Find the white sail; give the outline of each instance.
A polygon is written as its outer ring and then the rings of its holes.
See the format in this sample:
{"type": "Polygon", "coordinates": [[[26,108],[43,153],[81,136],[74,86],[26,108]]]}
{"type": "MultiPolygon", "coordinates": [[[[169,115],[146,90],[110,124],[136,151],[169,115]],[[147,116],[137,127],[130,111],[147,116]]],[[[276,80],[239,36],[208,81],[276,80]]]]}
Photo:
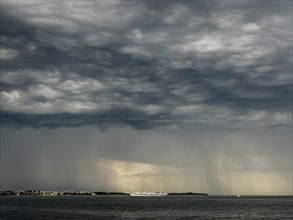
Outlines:
{"type": "Polygon", "coordinates": [[[153,189],[152,188],[150,182],[145,180],[137,181],[135,181],[134,186],[134,192],[129,194],[131,195],[129,196],[151,197],[155,197],[166,196],[169,194],[167,192],[163,192],[163,184],[162,180],[158,181],[160,182],[158,183],[157,179],[155,179],[153,189]],[[158,192],[159,190],[157,189],[160,188],[160,192],[158,192]],[[159,187],[158,186],[159,184],[159,187]]]}

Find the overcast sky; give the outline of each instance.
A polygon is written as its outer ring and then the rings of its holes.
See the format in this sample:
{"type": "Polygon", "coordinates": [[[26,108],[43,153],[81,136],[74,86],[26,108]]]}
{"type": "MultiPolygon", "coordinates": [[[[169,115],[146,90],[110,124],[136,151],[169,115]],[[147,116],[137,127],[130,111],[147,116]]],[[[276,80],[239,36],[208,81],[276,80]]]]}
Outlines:
{"type": "Polygon", "coordinates": [[[134,179],[159,177],[164,179],[166,191],[184,191],[205,192],[211,194],[292,194],[292,4],[290,0],[273,1],[267,0],[251,1],[101,1],[1,1],[1,189],[58,189],[131,191],[134,179]]]}

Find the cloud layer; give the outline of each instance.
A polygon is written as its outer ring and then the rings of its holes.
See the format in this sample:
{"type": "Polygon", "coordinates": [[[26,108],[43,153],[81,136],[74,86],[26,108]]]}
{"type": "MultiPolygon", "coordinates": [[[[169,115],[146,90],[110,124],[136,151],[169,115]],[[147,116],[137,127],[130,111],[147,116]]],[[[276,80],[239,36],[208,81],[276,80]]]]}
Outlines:
{"type": "Polygon", "coordinates": [[[164,126],[172,127],[184,123],[248,126],[290,126],[292,122],[291,110],[292,88],[292,13],[290,1],[246,2],[211,1],[203,2],[175,1],[171,3],[147,1],[88,1],[84,2],[76,1],[51,2],[47,1],[29,2],[1,1],[1,18],[4,22],[1,26],[1,124],[11,126],[48,127],[79,126],[93,124],[104,126],[111,124],[125,124],[138,129],[143,129],[164,126]]]}
{"type": "Polygon", "coordinates": [[[1,68],[1,189],[22,188],[96,190],[113,190],[130,191],[134,178],[158,176],[165,179],[167,191],[200,191],[212,194],[292,194],[292,1],[157,1],[9,1],[1,1],[1,46],[0,50],[1,68]]]}

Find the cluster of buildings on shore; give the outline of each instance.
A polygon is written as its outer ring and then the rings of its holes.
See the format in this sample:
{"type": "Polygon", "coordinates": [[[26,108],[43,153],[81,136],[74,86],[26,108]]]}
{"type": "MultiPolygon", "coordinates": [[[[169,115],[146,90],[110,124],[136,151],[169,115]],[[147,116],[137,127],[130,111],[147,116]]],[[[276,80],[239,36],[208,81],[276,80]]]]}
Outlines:
{"type": "Polygon", "coordinates": [[[53,191],[35,190],[19,190],[15,191],[0,191],[0,196],[13,196],[11,195],[20,196],[53,196],[70,195],[97,195],[93,192],[81,191],[60,191],[53,191]]]}

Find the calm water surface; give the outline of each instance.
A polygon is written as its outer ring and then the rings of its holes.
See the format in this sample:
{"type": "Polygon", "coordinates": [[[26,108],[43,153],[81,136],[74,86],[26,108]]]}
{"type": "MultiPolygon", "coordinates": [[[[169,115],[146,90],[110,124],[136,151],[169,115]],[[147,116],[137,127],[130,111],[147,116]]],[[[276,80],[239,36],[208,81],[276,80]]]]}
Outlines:
{"type": "Polygon", "coordinates": [[[193,196],[171,196],[152,198],[144,198],[125,196],[74,196],[48,197],[26,196],[9,196],[0,198],[0,219],[82,219],[246,219],[293,219],[292,201],[292,197],[288,196],[276,197],[259,197],[247,196],[238,198],[236,197],[214,196],[203,197],[193,196]]]}

